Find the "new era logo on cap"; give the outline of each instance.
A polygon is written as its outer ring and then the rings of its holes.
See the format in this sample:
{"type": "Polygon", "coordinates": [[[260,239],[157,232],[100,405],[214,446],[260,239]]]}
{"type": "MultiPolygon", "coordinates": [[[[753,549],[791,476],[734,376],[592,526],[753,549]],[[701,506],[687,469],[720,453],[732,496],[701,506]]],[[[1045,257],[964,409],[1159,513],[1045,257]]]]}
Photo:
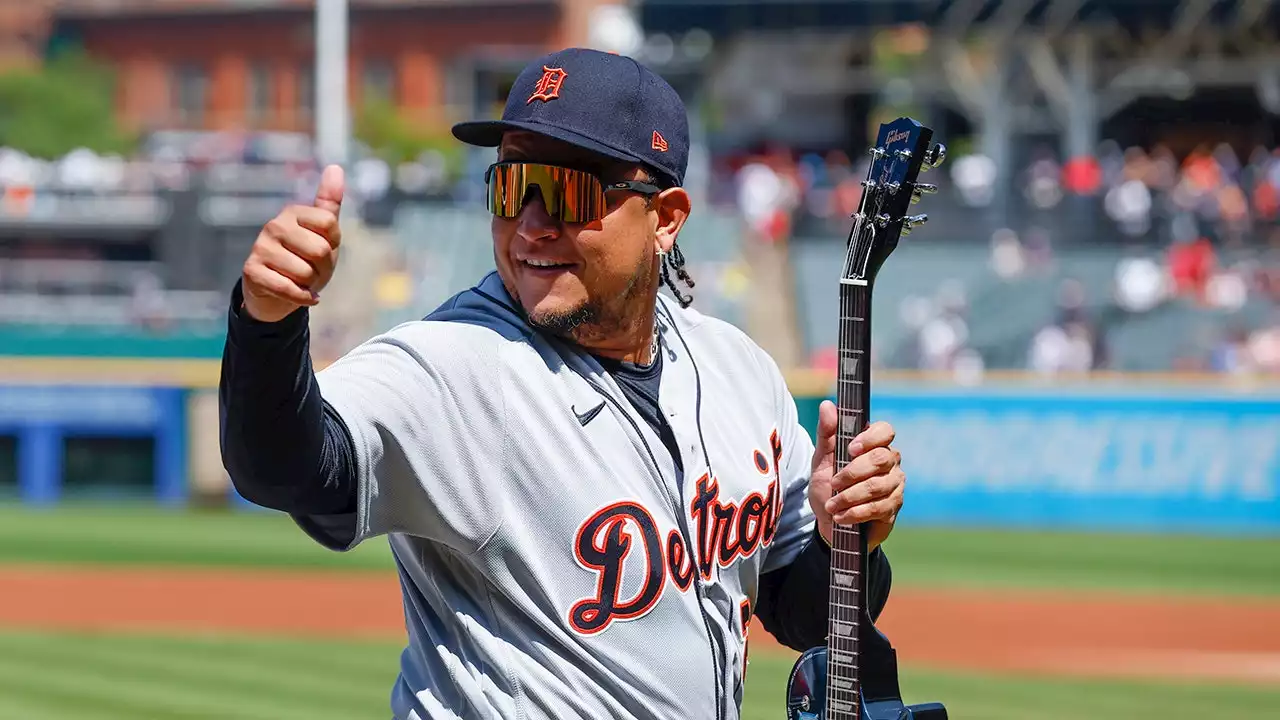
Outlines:
{"type": "Polygon", "coordinates": [[[574,48],[551,53],[528,64],[515,81],[500,120],[466,122],[455,125],[452,133],[462,142],[485,147],[498,147],[505,131],[519,129],[546,135],[615,159],[646,165],[665,176],[669,184],[682,185],[688,161],[689,142],[688,119],[683,101],[667,81],[636,61],[621,55],[589,49],[574,48]]]}

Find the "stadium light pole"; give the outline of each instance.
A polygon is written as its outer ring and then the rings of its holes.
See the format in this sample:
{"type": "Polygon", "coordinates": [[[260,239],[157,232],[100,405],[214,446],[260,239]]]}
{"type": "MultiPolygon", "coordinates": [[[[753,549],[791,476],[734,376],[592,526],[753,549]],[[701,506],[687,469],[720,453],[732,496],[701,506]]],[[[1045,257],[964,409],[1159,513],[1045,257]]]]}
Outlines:
{"type": "Polygon", "coordinates": [[[348,94],[348,0],[316,0],[315,25],[315,104],[314,113],[318,156],[322,163],[347,164],[350,129],[348,94]]]}

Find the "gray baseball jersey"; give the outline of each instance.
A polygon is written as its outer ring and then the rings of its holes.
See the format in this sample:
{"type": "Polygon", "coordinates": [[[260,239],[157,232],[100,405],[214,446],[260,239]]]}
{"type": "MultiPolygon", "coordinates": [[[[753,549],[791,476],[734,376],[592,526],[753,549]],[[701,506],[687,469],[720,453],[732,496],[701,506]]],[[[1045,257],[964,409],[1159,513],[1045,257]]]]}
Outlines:
{"type": "Polygon", "coordinates": [[[387,535],[401,577],[408,641],[390,699],[395,718],[670,718],[737,718],[742,697],[746,629],[743,623],[755,601],[759,574],[790,563],[814,529],[807,488],[813,446],[775,362],[739,329],[659,297],[658,317],[664,367],[659,400],[682,454],[683,476],[664,445],[594,358],[577,348],[530,330],[494,273],[423,320],[403,324],[361,345],[317,375],[323,397],[338,411],[356,443],[359,496],[356,517],[299,517],[299,526],[328,547],[342,551],[373,537],[387,535]]]}

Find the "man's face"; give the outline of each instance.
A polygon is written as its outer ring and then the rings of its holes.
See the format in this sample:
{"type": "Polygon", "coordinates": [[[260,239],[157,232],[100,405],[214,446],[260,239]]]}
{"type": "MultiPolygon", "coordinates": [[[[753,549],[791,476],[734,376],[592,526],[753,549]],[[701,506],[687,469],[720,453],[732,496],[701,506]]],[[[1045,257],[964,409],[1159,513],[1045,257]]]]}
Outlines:
{"type": "MultiPolygon", "coordinates": [[[[608,205],[603,219],[588,223],[565,223],[549,215],[541,195],[533,187],[518,218],[493,217],[492,224],[496,268],[508,292],[519,301],[534,326],[582,342],[587,337],[625,331],[650,304],[656,291],[659,213],[648,207],[644,196],[630,191],[607,192],[608,205]]],[[[500,161],[528,161],[564,166],[595,173],[604,183],[647,178],[641,167],[628,165],[544,136],[525,132],[508,132],[499,149],[500,161]]]]}

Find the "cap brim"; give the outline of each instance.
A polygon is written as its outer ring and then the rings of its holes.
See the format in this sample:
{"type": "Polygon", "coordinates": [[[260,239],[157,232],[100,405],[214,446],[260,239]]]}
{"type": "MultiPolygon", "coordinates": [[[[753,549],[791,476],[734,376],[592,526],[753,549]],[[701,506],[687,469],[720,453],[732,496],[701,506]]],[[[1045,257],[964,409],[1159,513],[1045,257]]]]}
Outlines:
{"type": "Polygon", "coordinates": [[[472,121],[455,124],[452,128],[452,134],[459,140],[465,143],[481,147],[496,147],[500,145],[504,133],[513,130],[523,130],[557,139],[589,151],[624,162],[645,163],[646,161],[634,155],[603,144],[572,131],[557,127],[534,122],[512,121],[472,121]]]}

